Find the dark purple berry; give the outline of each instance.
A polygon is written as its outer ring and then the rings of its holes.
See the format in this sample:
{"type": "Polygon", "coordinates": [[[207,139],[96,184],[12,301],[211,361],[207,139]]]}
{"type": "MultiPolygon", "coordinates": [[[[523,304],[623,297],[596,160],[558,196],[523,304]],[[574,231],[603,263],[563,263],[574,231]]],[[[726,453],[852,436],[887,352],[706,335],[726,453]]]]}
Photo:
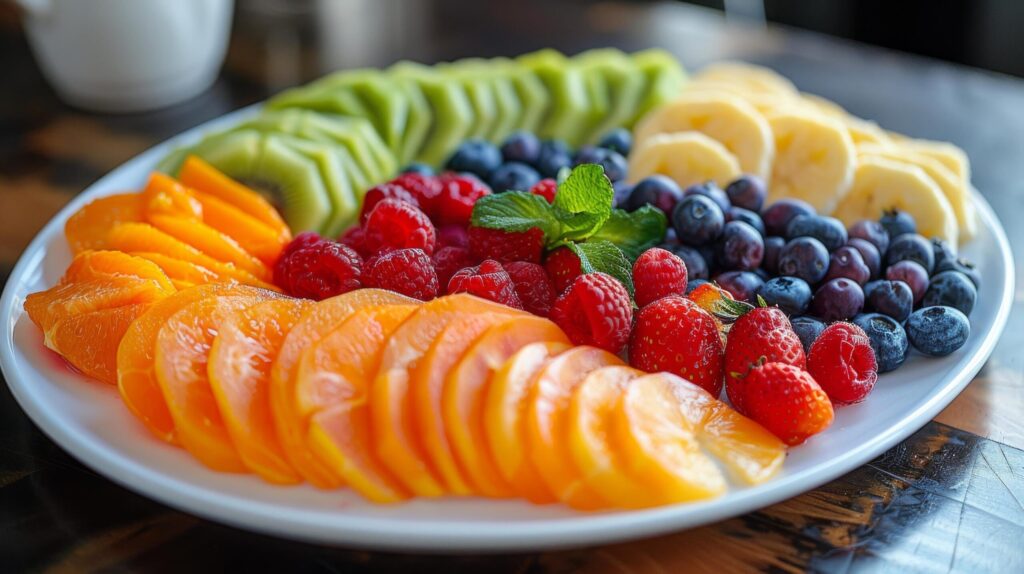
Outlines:
{"type": "Polygon", "coordinates": [[[713,243],[708,245],[699,246],[695,248],[704,260],[711,276],[720,271],[721,265],[718,264],[715,245],[713,243]]]}
{"type": "Polygon", "coordinates": [[[907,284],[912,291],[914,305],[922,300],[929,285],[929,277],[928,273],[923,266],[915,261],[909,260],[903,260],[889,267],[886,271],[885,278],[894,281],[901,281],[907,284]]]}
{"type": "Polygon", "coordinates": [[[783,238],[775,236],[771,236],[764,239],[764,255],[762,261],[762,268],[766,270],[769,274],[777,274],[779,257],[783,247],[786,242],[783,238]]]}
{"type": "Polygon", "coordinates": [[[780,253],[777,272],[782,275],[798,277],[813,285],[821,281],[825,276],[829,266],[829,252],[822,243],[816,239],[809,237],[801,237],[789,241],[784,245],[780,253]]]}
{"type": "Polygon", "coordinates": [[[548,140],[541,143],[540,151],[536,161],[535,166],[542,176],[548,178],[556,178],[561,169],[572,166],[572,158],[568,148],[565,143],[559,140],[548,140]]]}
{"type": "Polygon", "coordinates": [[[907,283],[899,280],[892,280],[883,279],[869,282],[865,287],[865,309],[886,315],[900,322],[905,321],[912,311],[914,302],[912,290],[907,283]]]}
{"type": "Polygon", "coordinates": [[[693,246],[707,245],[715,240],[720,236],[725,225],[723,212],[713,200],[703,195],[692,195],[681,200],[672,212],[672,223],[681,242],[693,246]]]}
{"type": "Polygon", "coordinates": [[[495,193],[499,193],[512,190],[517,191],[528,191],[541,180],[540,175],[535,169],[525,163],[517,162],[506,162],[492,171],[488,184],[495,193]]]}
{"type": "Polygon", "coordinates": [[[428,176],[432,176],[436,173],[433,167],[427,164],[419,162],[413,162],[404,167],[401,171],[401,173],[413,173],[428,176]]]}
{"type": "Polygon", "coordinates": [[[894,238],[887,253],[885,265],[890,266],[902,261],[909,260],[919,263],[930,274],[934,268],[934,251],[930,242],[922,236],[917,234],[907,233],[894,238]]]}
{"type": "Polygon", "coordinates": [[[860,254],[865,264],[868,267],[871,279],[880,277],[881,271],[881,257],[876,247],[868,241],[860,238],[851,238],[847,241],[847,245],[857,250],[860,254]]]}
{"type": "Polygon", "coordinates": [[[885,212],[879,220],[879,222],[887,232],[890,239],[890,243],[898,236],[904,234],[912,234],[917,232],[916,223],[914,219],[909,213],[893,209],[885,212]]]}
{"type": "Polygon", "coordinates": [[[898,368],[906,359],[909,347],[908,339],[905,331],[900,323],[891,317],[877,313],[859,314],[852,322],[862,328],[868,337],[876,358],[878,373],[890,372],[898,368]]]}
{"type": "Polygon", "coordinates": [[[976,288],[980,288],[981,281],[979,273],[973,263],[965,259],[961,258],[953,261],[944,261],[941,265],[937,263],[934,272],[937,274],[946,271],[957,271],[966,275],[972,282],[976,288]]]}
{"type": "Polygon", "coordinates": [[[613,182],[614,195],[613,196],[613,207],[625,209],[634,186],[624,181],[613,182]]]}
{"type": "Polygon", "coordinates": [[[631,150],[633,141],[631,132],[625,128],[617,128],[604,135],[598,143],[598,147],[608,149],[624,156],[628,156],[631,150]]]}
{"type": "Polygon", "coordinates": [[[862,288],[855,282],[846,278],[837,278],[826,282],[818,288],[813,297],[811,308],[812,314],[828,322],[849,319],[860,313],[864,305],[864,294],[862,288]]]}
{"type": "Polygon", "coordinates": [[[765,225],[767,235],[784,236],[786,233],[786,229],[791,220],[798,215],[815,215],[816,211],[813,206],[801,200],[795,199],[782,199],[767,207],[761,215],[765,225]]]}
{"type": "Polygon", "coordinates": [[[750,175],[743,175],[729,184],[725,190],[726,194],[732,205],[738,207],[760,213],[767,195],[767,189],[764,180],[756,176],[750,175]]]}
{"type": "Polygon", "coordinates": [[[848,234],[850,238],[858,238],[870,243],[876,248],[880,255],[884,255],[888,248],[890,241],[889,234],[880,222],[869,220],[861,220],[849,227],[848,234]]]}
{"type": "Polygon", "coordinates": [[[804,316],[794,317],[790,319],[791,325],[801,342],[805,352],[809,354],[811,345],[812,345],[826,328],[826,324],[820,320],[810,316],[804,316]]]}
{"type": "Polygon", "coordinates": [[[677,256],[683,261],[687,271],[688,280],[699,279],[708,279],[710,275],[708,266],[703,256],[694,248],[680,244],[670,245],[663,244],[661,247],[671,252],[677,256]]]}
{"type": "Polygon", "coordinates": [[[955,308],[969,317],[977,299],[977,290],[973,283],[966,275],[958,271],[944,271],[932,277],[928,288],[922,300],[922,306],[926,307],[937,306],[946,306],[955,308]]]}
{"type": "Polygon", "coordinates": [[[753,304],[756,303],[756,297],[765,281],[755,273],[748,271],[728,271],[715,276],[714,281],[722,288],[729,292],[735,299],[753,304]]]}
{"type": "Polygon", "coordinates": [[[764,244],[761,234],[754,228],[748,224],[741,221],[733,221],[725,224],[722,234],[718,240],[717,247],[717,258],[720,265],[729,270],[752,270],[757,268],[762,261],[764,250],[764,244]]]}
{"type": "Polygon", "coordinates": [[[764,236],[765,230],[763,221],[757,213],[753,211],[739,207],[733,206],[728,209],[724,213],[726,222],[739,221],[746,223],[758,231],[760,235],[764,236]]]}
{"type": "Polygon", "coordinates": [[[524,131],[519,131],[510,135],[502,144],[500,150],[505,162],[520,162],[532,165],[536,163],[540,154],[541,146],[540,140],[532,133],[524,131]]]}
{"type": "Polygon", "coordinates": [[[471,173],[486,181],[494,170],[502,164],[502,155],[496,146],[482,139],[471,139],[462,143],[455,151],[444,166],[447,171],[471,173]]]}
{"type": "Polygon", "coordinates": [[[812,237],[819,240],[830,252],[844,245],[847,240],[846,229],[838,219],[830,217],[815,215],[798,215],[791,220],[786,229],[786,239],[793,239],[799,237],[812,237]]]}
{"type": "Polygon", "coordinates": [[[722,189],[712,181],[692,185],[683,190],[683,196],[688,197],[694,195],[702,195],[711,199],[716,203],[723,212],[728,209],[731,205],[728,197],[722,189]]]}
{"type": "Polygon", "coordinates": [[[665,214],[670,214],[683,197],[683,192],[677,183],[666,176],[658,174],[647,177],[634,185],[625,206],[628,211],[634,211],[648,204],[661,209],[665,214]]]}
{"type": "Polygon", "coordinates": [[[804,280],[794,277],[787,277],[783,276],[768,279],[758,293],[767,304],[777,306],[788,315],[798,315],[806,312],[811,302],[812,294],[810,286],[804,280]]]}
{"type": "Polygon", "coordinates": [[[850,279],[862,286],[870,279],[870,270],[864,261],[859,251],[851,246],[843,246],[833,252],[830,256],[829,268],[825,277],[826,281],[832,279],[843,277],[850,279]]]}
{"type": "Polygon", "coordinates": [[[906,323],[906,333],[911,344],[922,353],[931,356],[946,356],[963,346],[970,334],[970,323],[966,316],[958,310],[948,306],[934,306],[920,309],[911,314],[906,323]]]}
{"type": "Polygon", "coordinates": [[[592,146],[583,146],[577,153],[573,160],[572,166],[576,166],[582,164],[596,164],[602,166],[606,175],[610,181],[615,182],[625,179],[627,171],[627,163],[624,157],[620,154],[614,151],[608,149],[592,146]]]}

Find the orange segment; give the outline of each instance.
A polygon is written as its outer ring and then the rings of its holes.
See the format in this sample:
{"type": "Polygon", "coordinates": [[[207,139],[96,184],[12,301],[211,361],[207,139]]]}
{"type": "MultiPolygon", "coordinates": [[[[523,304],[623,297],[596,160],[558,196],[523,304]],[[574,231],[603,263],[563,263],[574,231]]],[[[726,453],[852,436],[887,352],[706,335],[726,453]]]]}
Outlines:
{"type": "Polygon", "coordinates": [[[218,327],[218,334],[210,350],[208,368],[209,381],[220,412],[233,443],[246,466],[269,482],[283,484],[300,482],[301,478],[288,463],[276,435],[270,410],[269,385],[271,364],[285,337],[305,310],[312,306],[312,301],[291,299],[274,299],[234,311],[218,327]]]}
{"type": "Polygon", "coordinates": [[[84,251],[75,256],[62,278],[62,282],[81,281],[119,275],[136,277],[154,280],[163,288],[171,292],[176,290],[167,274],[157,265],[150,261],[143,258],[133,256],[120,251],[84,251]]]}
{"type": "Polygon", "coordinates": [[[462,317],[486,313],[508,313],[508,307],[466,294],[456,294],[435,299],[425,303],[393,333],[382,355],[380,369],[372,385],[370,402],[372,414],[373,428],[378,454],[385,465],[413,493],[420,496],[436,497],[446,493],[439,474],[434,467],[413,423],[414,415],[410,386],[413,372],[437,337],[448,325],[462,317]]]}
{"type": "Polygon", "coordinates": [[[496,373],[517,350],[531,343],[545,341],[568,344],[569,340],[557,325],[544,318],[524,314],[492,326],[471,345],[447,376],[442,394],[442,416],[446,433],[461,467],[474,486],[487,496],[508,497],[518,492],[518,485],[508,483],[498,469],[497,459],[505,456],[504,452],[491,451],[488,446],[485,424],[487,414],[485,406],[488,389],[496,373]]]}
{"type": "Polygon", "coordinates": [[[173,314],[193,302],[220,295],[241,295],[258,296],[261,292],[253,288],[232,283],[215,283],[180,291],[150,306],[147,311],[131,324],[121,341],[117,351],[117,384],[124,404],[154,435],[167,442],[176,442],[174,423],[156,377],[154,366],[157,336],[161,328],[173,314]]]}
{"type": "Polygon", "coordinates": [[[298,368],[296,389],[299,407],[303,414],[311,415],[307,442],[316,455],[347,484],[369,500],[377,502],[397,502],[408,498],[409,494],[395,477],[383,466],[374,453],[369,406],[366,399],[369,385],[378,368],[382,351],[391,334],[418,306],[411,304],[365,307],[355,312],[336,329],[304,352],[298,368]]]}
{"type": "Polygon", "coordinates": [[[565,440],[568,435],[568,410],[573,394],[589,373],[599,368],[614,365],[622,365],[622,361],[614,355],[594,347],[580,346],[569,350],[552,359],[538,372],[530,394],[526,430],[526,439],[534,465],[550,489],[562,501],[575,508],[592,509],[608,507],[608,502],[585,483],[582,473],[573,462],[569,446],[565,440]]]}
{"type": "Polygon", "coordinates": [[[151,225],[169,235],[219,261],[233,265],[250,273],[263,280],[268,280],[271,274],[268,268],[260,261],[244,250],[232,239],[209,226],[200,222],[179,217],[164,215],[149,215],[148,220],[151,225]]]}
{"type": "Polygon", "coordinates": [[[390,304],[412,304],[413,300],[393,292],[376,289],[361,289],[318,302],[306,312],[286,337],[274,361],[271,372],[270,401],[278,438],[291,465],[310,483],[321,488],[335,488],[341,485],[340,478],[315,456],[306,443],[308,422],[297,407],[296,400],[297,368],[303,352],[336,328],[355,311],[367,306],[390,304]]]}
{"type": "Polygon", "coordinates": [[[157,335],[154,364],[156,376],[174,423],[178,439],[190,453],[211,469],[229,472],[245,472],[246,468],[230,438],[209,382],[207,369],[209,352],[220,325],[234,312],[262,301],[265,297],[257,295],[232,295],[228,296],[212,296],[192,302],[169,317],[157,335]]]}
{"type": "Polygon", "coordinates": [[[175,217],[181,217],[195,221],[202,220],[203,212],[201,204],[193,198],[189,190],[171,177],[160,172],[153,172],[142,192],[146,219],[156,215],[161,215],[175,217]]]}
{"type": "Polygon", "coordinates": [[[512,484],[520,494],[532,502],[540,504],[551,503],[557,500],[546,485],[530,459],[525,443],[525,418],[527,413],[529,393],[535,376],[551,358],[571,347],[565,342],[546,341],[527,344],[513,354],[496,370],[486,391],[484,414],[484,428],[489,449],[501,474],[507,483],[512,484]]]}
{"type": "Polygon", "coordinates": [[[256,192],[223,174],[198,157],[190,155],[185,161],[178,175],[182,184],[197,191],[211,195],[223,200],[264,223],[290,239],[290,231],[278,212],[269,202],[256,192]]]}
{"type": "Polygon", "coordinates": [[[413,422],[433,465],[441,476],[447,490],[453,494],[464,495],[471,494],[473,490],[460,469],[448,440],[443,423],[441,403],[446,377],[475,341],[489,328],[523,313],[511,311],[507,313],[482,313],[458,318],[446,327],[437,337],[411,374],[410,385],[413,408],[413,422]]]}
{"type": "Polygon", "coordinates": [[[59,284],[45,291],[29,294],[25,299],[24,308],[33,322],[45,333],[59,320],[75,315],[103,309],[139,303],[152,303],[172,293],[153,280],[127,276],[112,276],[104,279],[95,279],[59,284]]]}
{"type": "Polygon", "coordinates": [[[201,204],[205,223],[236,241],[243,249],[257,258],[267,265],[272,266],[279,256],[284,247],[290,240],[290,234],[285,230],[275,229],[219,198],[205,193],[195,193],[193,198],[201,204]]]}
{"type": "Polygon", "coordinates": [[[159,266],[172,281],[181,281],[199,285],[212,282],[219,281],[220,277],[215,273],[198,264],[168,256],[160,253],[144,252],[136,252],[131,255],[148,260],[159,266]]]}
{"type": "Polygon", "coordinates": [[[132,321],[149,307],[149,303],[136,303],[123,306],[104,309],[74,315],[57,321],[45,334],[46,345],[60,354],[85,375],[113,385],[117,383],[116,358],[118,345],[132,321]]]}
{"type": "Polygon", "coordinates": [[[120,223],[142,221],[144,217],[143,200],[138,193],[126,193],[99,198],[85,205],[70,217],[65,224],[65,235],[73,254],[89,249],[103,249],[107,242],[107,236],[112,227],[120,223]]]}

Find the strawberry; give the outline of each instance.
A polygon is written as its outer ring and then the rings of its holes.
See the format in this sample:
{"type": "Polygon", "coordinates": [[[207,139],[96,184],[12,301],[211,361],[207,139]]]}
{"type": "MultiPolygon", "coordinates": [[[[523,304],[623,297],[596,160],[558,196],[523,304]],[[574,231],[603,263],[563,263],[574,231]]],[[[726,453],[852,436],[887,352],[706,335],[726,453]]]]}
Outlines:
{"type": "Polygon", "coordinates": [[[809,373],[789,364],[771,362],[757,365],[745,376],[745,400],[749,416],[790,446],[801,444],[809,437],[822,431],[830,425],[834,418],[833,407],[827,395],[809,373]]]}
{"type": "Polygon", "coordinates": [[[747,415],[747,406],[745,397],[746,373],[760,361],[764,362],[789,364],[803,370],[806,366],[806,356],[801,342],[792,327],[784,312],[777,307],[758,307],[744,313],[733,324],[728,334],[725,355],[726,390],[730,401],[735,409],[747,415]]]}
{"type": "Polygon", "coordinates": [[[651,303],[639,311],[630,339],[629,354],[630,363],[635,367],[648,372],[666,371],[679,375],[700,386],[718,398],[722,389],[724,348],[714,318],[694,302],[679,295],[669,295],[651,303]]]}

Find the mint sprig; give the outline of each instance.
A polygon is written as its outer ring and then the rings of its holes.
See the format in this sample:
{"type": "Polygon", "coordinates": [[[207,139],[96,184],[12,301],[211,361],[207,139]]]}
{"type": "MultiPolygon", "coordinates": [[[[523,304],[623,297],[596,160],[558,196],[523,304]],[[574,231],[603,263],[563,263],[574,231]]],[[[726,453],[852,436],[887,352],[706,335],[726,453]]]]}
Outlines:
{"type": "Polygon", "coordinates": [[[570,242],[566,246],[575,253],[580,260],[581,272],[586,273],[603,272],[617,279],[625,286],[632,298],[634,291],[632,276],[632,265],[620,249],[610,242],[605,240],[592,240],[581,243],[570,242]]]}
{"type": "Polygon", "coordinates": [[[538,226],[544,233],[546,240],[550,243],[550,238],[560,236],[560,224],[547,200],[541,196],[521,191],[510,191],[503,193],[485,196],[477,200],[472,211],[471,223],[475,226],[514,232],[522,232],[538,226]]]}
{"type": "Polygon", "coordinates": [[[648,204],[633,212],[629,212],[619,209],[613,209],[609,218],[595,234],[591,236],[590,240],[606,240],[618,247],[627,257],[630,261],[634,261],[644,251],[659,244],[663,241],[667,227],[667,219],[665,214],[659,209],[648,204]]]}
{"type": "Polygon", "coordinates": [[[614,190],[602,167],[596,164],[582,164],[573,169],[567,178],[559,186],[552,205],[555,215],[562,227],[561,234],[562,241],[578,241],[586,239],[596,233],[610,216],[614,197],[614,190]]]}

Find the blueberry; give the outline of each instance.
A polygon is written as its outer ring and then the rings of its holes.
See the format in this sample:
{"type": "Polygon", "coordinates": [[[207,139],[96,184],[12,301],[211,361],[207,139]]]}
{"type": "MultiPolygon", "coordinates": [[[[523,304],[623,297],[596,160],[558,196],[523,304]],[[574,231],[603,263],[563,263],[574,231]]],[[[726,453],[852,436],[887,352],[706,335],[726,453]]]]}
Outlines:
{"type": "Polygon", "coordinates": [[[401,171],[401,173],[413,173],[427,176],[431,176],[435,175],[435,170],[429,165],[419,162],[413,162],[404,167],[401,171]]]}
{"type": "Polygon", "coordinates": [[[695,248],[704,260],[709,271],[709,275],[714,275],[720,270],[720,266],[717,260],[715,244],[710,243],[706,245],[698,246],[695,248]]]}
{"type": "Polygon", "coordinates": [[[901,281],[907,284],[911,290],[913,295],[913,302],[916,304],[922,300],[929,285],[929,279],[927,271],[917,261],[906,260],[897,263],[889,267],[886,271],[885,278],[891,280],[901,281]]]}
{"type": "Polygon", "coordinates": [[[714,279],[717,284],[722,288],[729,292],[734,298],[741,301],[745,301],[752,304],[756,302],[756,297],[765,281],[755,273],[748,271],[728,271],[717,275],[714,279]]]}
{"type": "Polygon", "coordinates": [[[478,176],[484,180],[488,179],[493,171],[502,164],[502,156],[497,147],[486,141],[479,139],[471,139],[462,143],[448,160],[445,167],[448,171],[463,172],[468,172],[478,176]]]}
{"type": "Polygon", "coordinates": [[[970,334],[970,324],[966,316],[958,310],[951,307],[941,306],[934,306],[920,309],[912,313],[906,322],[906,330],[910,343],[918,350],[924,354],[938,357],[948,355],[963,346],[970,334]]]}
{"type": "Polygon", "coordinates": [[[663,248],[673,253],[683,261],[687,271],[688,280],[699,279],[706,279],[710,276],[708,264],[705,259],[696,249],[683,245],[677,244],[675,245],[662,245],[663,248]]]}
{"type": "Polygon", "coordinates": [[[693,279],[688,281],[686,289],[684,294],[688,295],[698,287],[702,285],[710,283],[707,279],[700,278],[698,279],[693,279]]]}
{"type": "Polygon", "coordinates": [[[844,246],[835,250],[830,256],[830,261],[828,270],[825,277],[826,280],[842,277],[850,279],[862,286],[870,279],[871,274],[869,269],[859,251],[851,246],[844,246]]]}
{"type": "Polygon", "coordinates": [[[604,158],[604,154],[607,150],[590,145],[586,145],[579,148],[573,156],[573,166],[574,166],[586,163],[593,164],[598,164],[604,158]]]}
{"type": "Polygon", "coordinates": [[[765,229],[763,221],[760,216],[755,212],[741,207],[731,206],[724,212],[725,218],[727,223],[731,221],[741,221],[753,227],[763,237],[765,233],[765,229]]]}
{"type": "Polygon", "coordinates": [[[769,279],[758,292],[768,305],[776,305],[788,315],[798,315],[804,313],[809,307],[812,296],[811,288],[804,280],[794,277],[787,277],[783,276],[769,279]]]}
{"type": "Polygon", "coordinates": [[[572,166],[572,158],[568,149],[565,143],[558,140],[548,140],[543,142],[540,147],[540,151],[535,166],[543,177],[556,178],[561,169],[572,166]]]}
{"type": "Polygon", "coordinates": [[[826,321],[833,321],[849,319],[860,313],[864,305],[864,294],[862,288],[855,282],[846,278],[837,278],[826,282],[818,288],[813,297],[811,308],[812,313],[826,321]]]}
{"type": "Polygon", "coordinates": [[[725,224],[721,235],[717,241],[717,259],[720,265],[729,270],[752,270],[758,268],[762,260],[764,251],[764,244],[761,234],[753,227],[741,221],[732,221],[725,224]]]}
{"type": "Polygon", "coordinates": [[[532,133],[525,131],[517,131],[510,135],[506,139],[502,144],[500,150],[505,162],[519,162],[534,165],[538,160],[541,150],[541,143],[538,137],[532,133]]]}
{"type": "Polygon", "coordinates": [[[762,261],[762,268],[766,270],[769,274],[776,274],[778,271],[778,264],[781,251],[786,242],[783,238],[775,236],[765,237],[764,244],[764,255],[762,261]]]}
{"type": "Polygon", "coordinates": [[[966,275],[972,282],[976,288],[980,288],[981,282],[979,273],[973,263],[965,259],[962,258],[951,261],[945,260],[941,264],[937,262],[934,271],[935,274],[947,271],[957,271],[966,275]]]}
{"type": "Polygon", "coordinates": [[[640,181],[633,187],[625,206],[628,211],[634,211],[646,204],[650,204],[660,209],[667,214],[671,214],[674,208],[683,199],[683,192],[675,181],[663,175],[652,175],[640,181]]]}
{"type": "Polygon", "coordinates": [[[861,239],[870,243],[876,248],[880,255],[884,255],[888,248],[890,242],[890,238],[887,230],[882,224],[876,221],[868,220],[860,220],[848,228],[848,235],[851,239],[856,238],[861,239]]]}
{"type": "Polygon", "coordinates": [[[839,220],[831,217],[815,215],[798,215],[791,220],[786,229],[786,239],[793,239],[799,237],[812,237],[818,239],[829,251],[833,251],[844,245],[847,240],[847,233],[845,228],[839,220]]]}
{"type": "Polygon", "coordinates": [[[853,323],[861,327],[867,335],[875,355],[878,373],[882,373],[896,370],[905,360],[908,353],[909,345],[906,332],[900,323],[891,317],[877,313],[866,313],[854,318],[853,323]]]}
{"type": "Polygon", "coordinates": [[[617,128],[604,135],[599,142],[598,147],[608,149],[624,156],[628,156],[631,150],[633,140],[630,130],[623,128],[617,128]]]}
{"type": "Polygon", "coordinates": [[[813,206],[801,200],[795,199],[782,199],[767,207],[762,213],[762,218],[765,224],[767,235],[773,235],[784,236],[788,225],[793,218],[799,215],[815,215],[816,211],[813,206]]]}
{"type": "Polygon", "coordinates": [[[606,149],[593,146],[583,146],[577,153],[573,160],[572,165],[575,166],[583,164],[594,164],[601,165],[604,170],[606,176],[613,182],[624,180],[627,172],[627,163],[624,157],[619,153],[606,149]]]}
{"type": "Polygon", "coordinates": [[[681,242],[693,246],[707,245],[719,237],[725,225],[723,212],[714,201],[703,195],[692,195],[681,200],[672,211],[672,224],[681,242]]]}
{"type": "Polygon", "coordinates": [[[703,195],[713,200],[723,212],[728,209],[731,205],[728,197],[722,189],[717,186],[712,180],[707,182],[692,185],[683,190],[683,196],[688,197],[692,195],[703,195]]]}
{"type": "Polygon", "coordinates": [[[926,307],[937,306],[950,306],[969,316],[977,300],[977,289],[966,274],[952,270],[939,273],[932,277],[928,288],[922,300],[922,305],[926,307]]]}
{"type": "Polygon", "coordinates": [[[760,213],[767,195],[767,189],[764,180],[756,176],[750,175],[743,175],[729,184],[725,190],[726,194],[732,205],[738,207],[760,213]]]}
{"type": "Polygon", "coordinates": [[[789,241],[784,245],[779,255],[777,272],[782,275],[799,277],[812,285],[816,284],[823,279],[827,272],[829,265],[829,252],[822,243],[816,239],[809,237],[801,237],[789,241]]]}
{"type": "Polygon", "coordinates": [[[825,323],[813,317],[807,316],[791,317],[791,325],[801,342],[805,352],[809,354],[811,345],[817,340],[826,327],[825,323]]]}
{"type": "Polygon", "coordinates": [[[893,209],[885,212],[879,221],[883,228],[887,231],[890,241],[894,240],[897,236],[908,233],[912,234],[917,232],[916,223],[914,219],[909,213],[893,209]]]}
{"type": "Polygon", "coordinates": [[[953,249],[945,240],[938,238],[933,238],[931,242],[934,258],[934,267],[933,272],[937,272],[939,265],[949,266],[949,262],[956,261],[957,257],[953,249]]]}
{"type": "Polygon", "coordinates": [[[869,271],[870,278],[878,278],[881,273],[881,257],[879,252],[875,245],[864,239],[854,237],[847,240],[847,245],[857,250],[860,254],[869,271]]]}
{"type": "Polygon", "coordinates": [[[886,315],[902,323],[910,314],[913,309],[913,292],[907,283],[897,280],[880,279],[869,283],[865,286],[865,309],[886,315]]]}
{"type": "Polygon", "coordinates": [[[930,275],[935,266],[934,251],[930,242],[922,236],[914,233],[907,233],[895,237],[891,243],[886,256],[886,265],[891,266],[899,262],[907,260],[915,261],[923,266],[930,275]]]}
{"type": "Polygon", "coordinates": [[[540,176],[535,169],[526,164],[518,162],[508,162],[495,169],[491,175],[489,182],[490,186],[495,193],[499,193],[512,190],[525,191],[529,191],[534,185],[540,181],[540,176]]]}
{"type": "Polygon", "coordinates": [[[759,267],[752,270],[752,272],[759,276],[762,280],[766,282],[772,278],[772,275],[767,272],[759,267]]]}
{"type": "Polygon", "coordinates": [[[613,206],[619,208],[624,208],[626,207],[634,186],[624,181],[613,182],[614,197],[613,195],[613,206]]]}

